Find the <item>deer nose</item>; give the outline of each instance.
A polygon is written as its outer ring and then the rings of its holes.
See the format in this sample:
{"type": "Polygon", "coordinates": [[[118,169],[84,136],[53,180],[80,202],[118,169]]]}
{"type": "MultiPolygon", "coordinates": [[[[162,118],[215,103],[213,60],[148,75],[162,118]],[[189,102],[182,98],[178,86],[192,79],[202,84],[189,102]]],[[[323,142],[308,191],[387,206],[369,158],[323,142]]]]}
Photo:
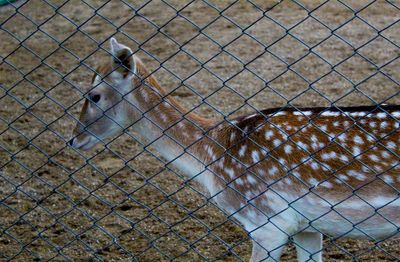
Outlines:
{"type": "Polygon", "coordinates": [[[101,97],[101,95],[99,94],[94,93],[90,93],[89,96],[89,100],[95,103],[98,103],[100,101],[101,97]]]}
{"type": "Polygon", "coordinates": [[[75,138],[73,138],[67,142],[69,146],[72,146],[73,144],[73,142],[75,138]]]}

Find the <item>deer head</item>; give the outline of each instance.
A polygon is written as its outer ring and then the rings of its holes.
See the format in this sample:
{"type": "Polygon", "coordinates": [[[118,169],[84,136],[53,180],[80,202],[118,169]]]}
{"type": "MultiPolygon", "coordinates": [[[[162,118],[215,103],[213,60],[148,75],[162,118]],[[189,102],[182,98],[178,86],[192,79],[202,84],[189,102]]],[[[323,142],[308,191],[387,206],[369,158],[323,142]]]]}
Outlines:
{"type": "Polygon", "coordinates": [[[98,68],[92,79],[92,86],[90,90],[87,94],[80,114],[79,121],[74,130],[73,137],[69,142],[72,147],[85,150],[91,148],[99,142],[108,137],[122,132],[131,123],[140,117],[132,102],[132,92],[136,77],[136,58],[130,48],[117,42],[113,37],[110,42],[110,50],[112,59],[98,68]]]}

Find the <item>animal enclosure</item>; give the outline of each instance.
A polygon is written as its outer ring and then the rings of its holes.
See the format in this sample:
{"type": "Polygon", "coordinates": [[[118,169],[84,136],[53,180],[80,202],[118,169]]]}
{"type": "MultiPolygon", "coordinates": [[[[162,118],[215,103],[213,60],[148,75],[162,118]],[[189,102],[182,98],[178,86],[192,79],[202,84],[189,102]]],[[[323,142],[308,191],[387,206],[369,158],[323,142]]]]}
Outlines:
{"type": "MultiPolygon", "coordinates": [[[[88,151],[76,150],[67,144],[71,137],[97,65],[109,59],[109,40],[112,36],[131,48],[161,85],[173,97],[191,111],[209,118],[232,120],[242,115],[255,113],[267,108],[400,105],[400,21],[400,1],[309,1],[256,1],[95,0],[34,0],[14,2],[0,9],[0,260],[109,260],[114,259],[148,261],[201,261],[206,260],[241,261],[250,259],[252,245],[251,238],[237,221],[223,212],[209,197],[198,183],[189,180],[149,145],[141,143],[134,132],[129,130],[88,151]]],[[[352,260],[376,261],[400,259],[400,243],[398,239],[375,241],[349,239],[345,235],[338,237],[324,236],[323,254],[325,260],[345,261],[352,260]]],[[[296,253],[293,244],[284,249],[281,260],[296,261],[296,253]]]]}

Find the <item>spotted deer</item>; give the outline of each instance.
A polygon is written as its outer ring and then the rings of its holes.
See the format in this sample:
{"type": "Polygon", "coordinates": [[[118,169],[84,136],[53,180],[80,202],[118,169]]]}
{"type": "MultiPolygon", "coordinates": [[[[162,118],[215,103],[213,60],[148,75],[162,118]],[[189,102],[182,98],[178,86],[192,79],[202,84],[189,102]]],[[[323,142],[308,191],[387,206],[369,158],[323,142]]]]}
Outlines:
{"type": "Polygon", "coordinates": [[[98,68],[92,80],[92,88],[87,94],[74,135],[68,144],[76,149],[89,149],[106,138],[123,132],[129,127],[136,131],[144,143],[149,143],[174,165],[191,179],[198,181],[210,193],[210,198],[223,210],[241,223],[253,241],[251,261],[270,260],[279,260],[283,248],[290,241],[295,244],[299,261],[322,261],[322,236],[331,238],[348,237],[377,241],[398,236],[400,223],[400,208],[399,191],[400,187],[399,142],[400,106],[352,107],[336,108],[298,108],[288,107],[267,110],[230,120],[212,120],[204,118],[184,108],[166,91],[162,88],[131,49],[112,38],[110,42],[112,59],[98,68]]]}

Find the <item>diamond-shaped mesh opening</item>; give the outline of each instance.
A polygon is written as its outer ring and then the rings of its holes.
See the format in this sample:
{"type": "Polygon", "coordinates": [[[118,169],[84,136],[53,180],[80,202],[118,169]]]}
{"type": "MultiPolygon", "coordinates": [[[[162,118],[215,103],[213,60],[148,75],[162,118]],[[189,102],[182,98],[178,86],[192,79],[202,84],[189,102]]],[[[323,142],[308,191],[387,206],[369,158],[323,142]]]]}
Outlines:
{"type": "Polygon", "coordinates": [[[274,5],[270,7],[271,9],[267,8],[266,10],[268,11],[265,15],[269,18],[273,20],[278,24],[283,27],[287,29],[292,27],[303,21],[307,16],[307,10],[303,7],[295,2],[288,1],[283,3],[274,5]],[[292,15],[289,17],[286,16],[285,13],[286,10],[291,10],[292,15]]]}
{"type": "Polygon", "coordinates": [[[388,26],[396,22],[399,18],[398,8],[389,1],[377,1],[363,9],[359,12],[359,16],[379,30],[385,29],[388,26]],[[386,17],[380,16],[381,10],[385,10],[386,17]]]}
{"type": "Polygon", "coordinates": [[[241,31],[239,27],[225,17],[224,16],[220,16],[215,18],[214,18],[210,24],[205,27],[204,31],[204,35],[208,37],[211,41],[216,43],[218,45],[223,46],[227,45],[233,41],[235,39],[241,35],[241,31]],[[222,30],[231,32],[230,33],[230,34],[225,35],[219,34],[222,30]]]}
{"type": "Polygon", "coordinates": [[[320,252],[325,260],[399,260],[399,235],[399,144],[400,116],[399,81],[399,29],[400,5],[394,1],[308,1],[211,1],[40,0],[14,2],[0,8],[0,260],[39,260],[240,261],[270,259],[293,260],[319,260],[320,252]],[[111,58],[110,41],[112,37],[127,46],[143,64],[122,63],[123,67],[110,72],[122,56],[111,58]],[[322,245],[306,245],[299,236],[322,233],[322,245]],[[75,143],[91,136],[98,138],[100,143],[85,151],[75,143]],[[88,117],[95,113],[101,117],[90,126],[75,128],[77,121],[87,125],[88,117]],[[133,91],[119,81],[136,73],[133,91]],[[102,113],[104,103],[114,103],[115,99],[121,102],[102,113]]]}
{"type": "Polygon", "coordinates": [[[346,23],[337,30],[336,33],[339,36],[345,41],[353,46],[353,47],[358,48],[366,44],[374,38],[377,34],[376,29],[372,27],[357,17],[354,17],[346,23]]]}
{"type": "Polygon", "coordinates": [[[359,10],[351,5],[358,4],[354,1],[344,4],[343,2],[334,0],[332,1],[325,1],[323,2],[319,1],[311,6],[307,6],[312,4],[312,1],[301,1],[311,10],[313,10],[312,16],[314,17],[324,25],[329,28],[333,30],[339,28],[344,25],[354,17],[354,10],[359,10]]]}
{"type": "Polygon", "coordinates": [[[319,43],[330,36],[330,30],[323,24],[317,20],[313,18],[308,18],[291,30],[291,34],[295,36],[304,43],[308,46],[313,46],[319,43]]]}
{"type": "Polygon", "coordinates": [[[384,38],[380,37],[375,39],[371,42],[365,46],[361,48],[360,53],[361,54],[372,63],[380,67],[381,66],[386,64],[392,61],[394,56],[393,57],[393,53],[397,51],[397,46],[393,44],[384,38]],[[380,47],[378,48],[382,48],[385,50],[384,54],[380,54],[380,55],[377,54],[378,46],[380,47]]]}
{"type": "Polygon", "coordinates": [[[196,25],[201,28],[207,26],[215,19],[219,16],[218,8],[220,10],[225,9],[230,3],[218,3],[216,2],[211,4],[207,2],[200,1],[196,1],[188,3],[177,1],[167,1],[173,5],[176,10],[181,10],[179,13],[185,18],[192,23],[196,25]]]}

